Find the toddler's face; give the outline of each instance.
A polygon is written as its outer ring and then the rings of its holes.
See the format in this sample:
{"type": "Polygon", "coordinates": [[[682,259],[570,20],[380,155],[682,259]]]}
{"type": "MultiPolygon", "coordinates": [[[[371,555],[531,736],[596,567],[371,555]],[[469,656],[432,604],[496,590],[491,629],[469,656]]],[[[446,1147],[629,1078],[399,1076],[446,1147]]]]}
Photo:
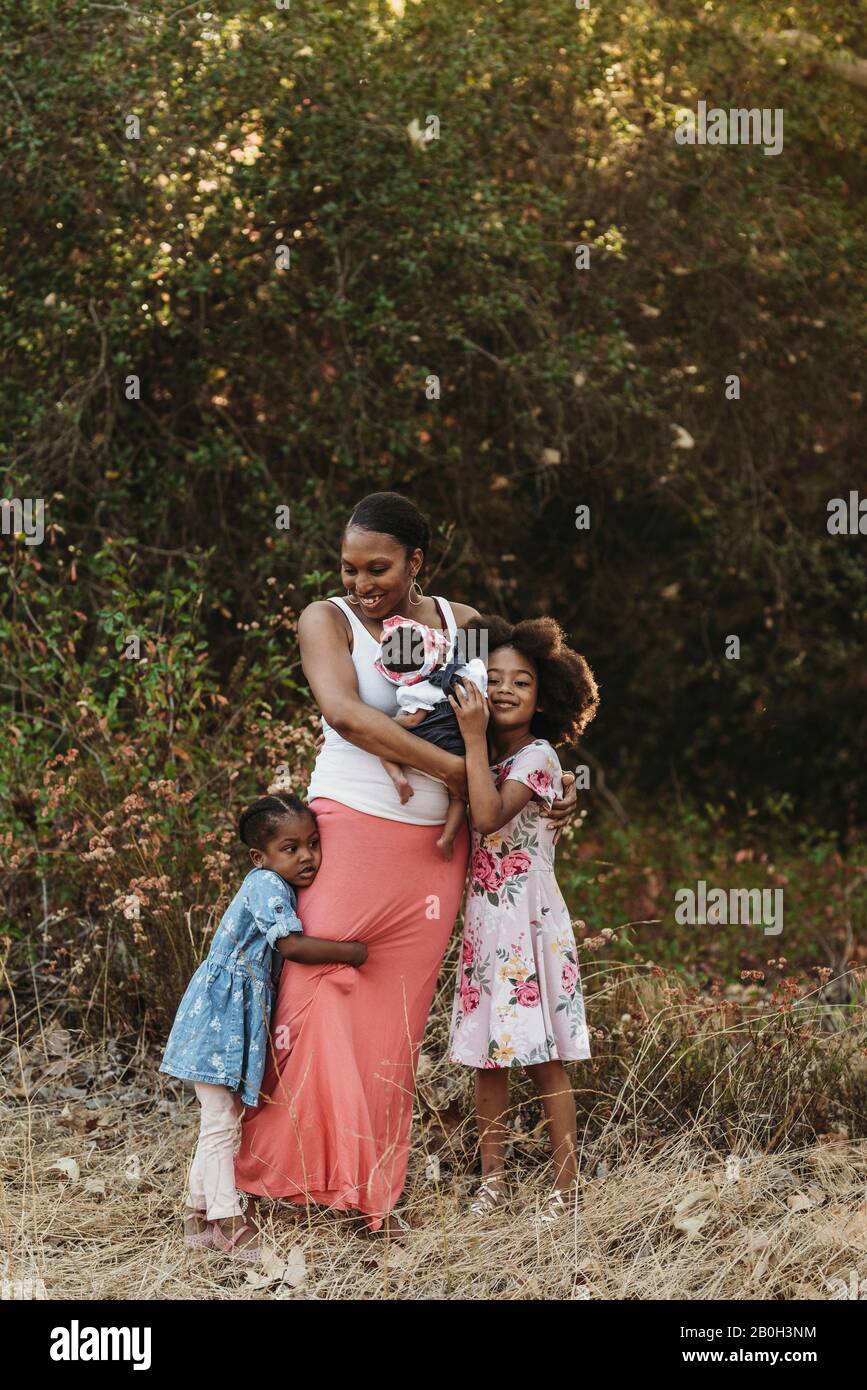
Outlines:
{"type": "Polygon", "coordinates": [[[319,833],[314,818],[306,814],[287,814],[281,817],[273,835],[263,850],[251,850],[251,857],[256,867],[269,869],[279,874],[286,882],[299,889],[310,885],[319,869],[322,857],[319,833]]]}
{"type": "Polygon", "coordinates": [[[491,712],[491,723],[498,728],[514,728],[529,724],[538,706],[538,677],[535,662],[512,647],[501,647],[490,653],[488,664],[488,699],[491,712]]]}

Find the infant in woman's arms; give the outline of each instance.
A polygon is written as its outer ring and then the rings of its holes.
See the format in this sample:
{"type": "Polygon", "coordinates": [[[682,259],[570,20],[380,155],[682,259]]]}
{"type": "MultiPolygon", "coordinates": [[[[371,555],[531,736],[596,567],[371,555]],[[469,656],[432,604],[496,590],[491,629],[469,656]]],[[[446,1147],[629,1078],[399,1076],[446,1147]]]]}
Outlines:
{"type": "MultiPolygon", "coordinates": [[[[476,656],[467,661],[467,633],[479,630],[478,620],[473,619],[457,631],[453,642],[447,633],[400,616],[394,616],[384,621],[376,669],[397,687],[398,711],[396,721],[425,740],[461,757],[465,756],[465,747],[456,716],[446,697],[454,691],[454,682],[472,681],[485,696],[487,691],[487,672],[484,662],[476,656]]],[[[447,817],[437,844],[444,856],[450,860],[455,837],[465,817],[465,804],[462,798],[450,797],[447,817]]],[[[402,766],[383,758],[382,763],[392,780],[403,804],[414,794],[402,766]]]]}

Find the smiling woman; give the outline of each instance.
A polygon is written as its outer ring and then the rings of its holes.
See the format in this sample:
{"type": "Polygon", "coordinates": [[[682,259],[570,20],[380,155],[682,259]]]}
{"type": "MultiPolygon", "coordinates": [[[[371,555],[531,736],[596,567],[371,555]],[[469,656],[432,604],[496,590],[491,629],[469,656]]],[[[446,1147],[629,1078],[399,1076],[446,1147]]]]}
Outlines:
{"type": "Polygon", "coordinates": [[[416,1061],[444,951],[457,915],[464,886],[468,847],[466,826],[459,832],[450,862],[436,848],[447,812],[449,790],[465,796],[465,761],[415,736],[395,722],[396,689],[376,668],[383,622],[391,616],[409,616],[454,638],[457,625],[477,616],[475,609],[424,596],[417,580],[430,542],[427,521],[407,498],[385,492],[365,498],[349,517],[342,540],[341,569],[347,595],[313,604],[303,612],[298,626],[303,668],[323,715],[324,740],[307,793],[321,834],[322,866],[312,885],[299,893],[298,906],[305,932],[338,940],[361,940],[369,949],[362,968],[294,966],[283,974],[273,1019],[274,1048],[263,1080],[261,1105],[245,1117],[236,1165],[236,1184],[250,1193],[361,1211],[371,1229],[379,1229],[401,1195],[407,1167],[416,1061]],[[381,762],[382,757],[406,766],[414,794],[404,805],[381,762]]]}
{"type": "Polygon", "coordinates": [[[410,616],[425,626],[446,631],[451,639],[458,623],[475,615],[474,609],[423,596],[417,578],[430,539],[427,523],[412,503],[396,494],[373,494],[354,510],[344,533],[340,570],[347,590],[346,597],[312,605],[303,615],[299,629],[305,671],[322,710],[325,741],[309,786],[309,796],[331,797],[354,809],[407,824],[443,825],[448,810],[448,790],[464,791],[464,761],[440,749],[418,750],[417,739],[393,721],[398,705],[395,689],[375,667],[384,620],[392,615],[410,616]],[[403,807],[380,758],[406,764],[413,795],[403,807]],[[314,653],[336,644],[332,659],[326,663],[305,657],[308,634],[315,620],[318,628],[311,636],[314,653]]]}

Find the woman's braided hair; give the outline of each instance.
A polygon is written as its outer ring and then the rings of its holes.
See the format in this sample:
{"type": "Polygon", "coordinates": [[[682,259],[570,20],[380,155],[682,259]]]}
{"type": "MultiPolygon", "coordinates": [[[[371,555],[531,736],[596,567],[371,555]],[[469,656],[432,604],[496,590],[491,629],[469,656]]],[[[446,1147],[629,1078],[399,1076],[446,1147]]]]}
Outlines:
{"type": "Polygon", "coordinates": [[[263,850],[274,835],[278,822],[287,815],[307,814],[315,820],[315,814],[301,798],[291,792],[279,795],[269,795],[258,799],[243,811],[239,820],[239,838],[248,847],[263,850]]]}

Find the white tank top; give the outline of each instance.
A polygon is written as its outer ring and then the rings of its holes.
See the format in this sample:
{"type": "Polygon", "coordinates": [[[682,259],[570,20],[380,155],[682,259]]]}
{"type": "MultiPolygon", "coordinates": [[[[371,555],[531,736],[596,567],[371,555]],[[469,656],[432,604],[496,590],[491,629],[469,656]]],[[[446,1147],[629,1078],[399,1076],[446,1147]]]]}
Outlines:
{"type": "MultiPolygon", "coordinates": [[[[448,807],[448,792],[444,783],[415,769],[405,767],[406,774],[415,794],[402,806],[398,794],[379,757],[350,743],[328,724],[323,715],[322,726],[325,741],[319,752],[307,791],[308,798],[325,797],[367,814],[411,824],[440,825],[445,821],[448,807]]],[[[375,669],[374,663],[379,654],[379,643],[363,624],[346,600],[335,596],[328,600],[341,608],[349,619],[353,635],[352,660],[355,667],[360,700],[392,717],[398,712],[397,688],[375,669]]],[[[454,640],[456,623],[450,604],[444,598],[435,598],[436,603],[445,619],[450,637],[454,640]]]]}

